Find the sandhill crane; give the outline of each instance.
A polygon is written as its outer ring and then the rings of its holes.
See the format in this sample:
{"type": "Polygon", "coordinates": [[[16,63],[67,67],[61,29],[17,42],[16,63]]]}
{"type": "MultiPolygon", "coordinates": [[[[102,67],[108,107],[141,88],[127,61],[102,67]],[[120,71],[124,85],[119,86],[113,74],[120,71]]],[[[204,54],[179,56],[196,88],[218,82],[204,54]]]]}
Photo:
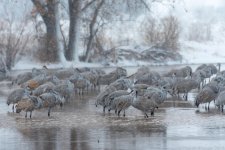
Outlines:
{"type": "Polygon", "coordinates": [[[222,93],[221,91],[215,101],[215,105],[220,109],[221,109],[222,113],[223,112],[223,108],[225,104],[225,91],[222,91],[222,93]]]}
{"type": "Polygon", "coordinates": [[[209,106],[211,101],[215,99],[217,96],[219,91],[215,91],[211,88],[208,86],[207,86],[202,89],[200,91],[197,95],[195,99],[195,104],[198,108],[199,104],[204,103],[208,103],[208,107],[206,107],[208,108],[204,107],[209,110],[209,106]]]}
{"type": "Polygon", "coordinates": [[[211,64],[209,64],[208,67],[212,69],[211,70],[212,74],[217,74],[217,73],[219,69],[217,69],[215,65],[211,64]]]}
{"type": "Polygon", "coordinates": [[[51,108],[57,105],[60,105],[62,108],[62,106],[65,101],[64,97],[61,96],[58,92],[52,91],[51,92],[45,93],[44,93],[39,96],[40,98],[43,102],[43,107],[46,108],[47,106],[48,110],[48,116],[50,116],[50,114],[51,108]]]}
{"type": "Polygon", "coordinates": [[[108,107],[108,111],[110,112],[110,110],[115,110],[115,114],[117,112],[116,107],[114,102],[113,104],[114,99],[117,97],[124,95],[128,95],[129,94],[128,90],[118,90],[116,91],[115,91],[109,94],[106,98],[104,102],[105,103],[104,107],[108,107]]]}
{"type": "Polygon", "coordinates": [[[33,78],[31,77],[33,77],[31,72],[27,72],[19,74],[18,74],[14,80],[13,80],[12,84],[16,84],[15,83],[19,85],[20,85],[31,79],[33,78]]]}
{"type": "Polygon", "coordinates": [[[150,86],[146,84],[134,84],[132,88],[133,89],[135,89],[138,93],[139,95],[143,95],[145,91],[145,90],[150,86]]]}
{"type": "Polygon", "coordinates": [[[34,109],[38,109],[41,108],[42,104],[42,102],[38,97],[34,96],[28,96],[23,98],[19,101],[18,102],[16,106],[15,105],[16,109],[16,113],[20,113],[22,110],[26,112],[25,117],[26,119],[27,117],[27,113],[29,110],[30,114],[30,119],[32,116],[32,112],[34,109]]]}
{"type": "Polygon", "coordinates": [[[179,69],[174,69],[170,71],[166,74],[163,76],[169,77],[173,77],[175,75],[177,77],[183,77],[192,76],[192,68],[189,66],[184,67],[179,69]]]}
{"type": "Polygon", "coordinates": [[[145,117],[149,118],[148,117],[148,112],[151,112],[151,115],[154,115],[154,112],[155,108],[159,108],[157,107],[166,100],[167,96],[168,89],[165,88],[167,87],[160,87],[161,89],[154,87],[149,87],[146,91],[144,95],[140,96],[136,93],[137,95],[132,104],[133,107],[138,109],[142,111],[145,115],[145,117]]]}
{"type": "Polygon", "coordinates": [[[132,87],[132,81],[129,79],[125,78],[121,78],[117,80],[110,84],[109,86],[113,86],[114,87],[118,90],[127,90],[127,89],[132,87]]]}
{"type": "Polygon", "coordinates": [[[159,107],[157,105],[157,104],[153,99],[152,101],[151,96],[147,96],[148,95],[144,96],[137,96],[134,100],[132,104],[133,107],[143,112],[144,113],[146,118],[148,118],[148,112],[150,112],[152,116],[153,114],[154,116],[154,109],[159,107]]]}
{"type": "Polygon", "coordinates": [[[46,92],[48,92],[54,88],[56,86],[51,82],[47,82],[39,86],[35,89],[32,91],[32,95],[37,96],[38,96],[46,92]]]}
{"type": "Polygon", "coordinates": [[[205,64],[203,64],[199,66],[196,68],[196,72],[198,70],[202,70],[204,68],[208,66],[205,64]]]}
{"type": "Polygon", "coordinates": [[[53,90],[57,92],[63,97],[64,97],[66,101],[70,101],[68,100],[70,99],[72,95],[74,90],[74,86],[73,83],[68,80],[66,80],[66,82],[59,84],[55,86],[54,86],[53,90]]]}
{"type": "Polygon", "coordinates": [[[114,98],[112,102],[115,107],[115,108],[117,111],[118,116],[119,116],[121,111],[123,111],[124,112],[123,115],[125,118],[125,110],[131,106],[135,97],[136,97],[136,91],[134,90],[132,91],[128,94],[126,95],[122,95],[114,98]]]}
{"type": "Polygon", "coordinates": [[[173,88],[175,94],[176,93],[179,99],[179,94],[182,93],[184,93],[184,97],[186,101],[188,98],[188,93],[193,89],[198,88],[199,84],[199,82],[193,79],[184,79],[182,80],[178,82],[177,81],[173,88]]]}
{"type": "Polygon", "coordinates": [[[114,86],[107,86],[106,88],[97,95],[95,104],[97,108],[98,104],[99,105],[103,106],[103,112],[105,112],[105,107],[106,109],[105,103],[106,97],[111,93],[117,90],[114,86]]]}
{"type": "Polygon", "coordinates": [[[15,104],[25,96],[30,95],[30,91],[26,90],[28,89],[18,88],[20,89],[16,89],[12,91],[9,95],[7,99],[7,103],[8,105],[13,104],[12,109],[13,113],[14,111],[14,104],[15,104]]]}
{"type": "Polygon", "coordinates": [[[160,77],[159,73],[151,71],[152,72],[149,72],[141,76],[138,76],[136,79],[135,84],[145,84],[152,85],[157,84],[157,81],[160,80],[161,76],[160,77]]]}
{"type": "Polygon", "coordinates": [[[117,66],[116,70],[113,71],[107,74],[101,75],[99,77],[99,84],[106,85],[108,85],[113,82],[122,77],[126,77],[127,76],[127,72],[124,68],[118,67],[117,66]]]}
{"type": "Polygon", "coordinates": [[[78,77],[78,78],[74,84],[74,87],[78,89],[78,91],[79,95],[83,95],[84,93],[84,91],[86,88],[88,93],[88,87],[92,86],[91,85],[90,81],[88,80],[83,77],[78,77]]]}
{"type": "Polygon", "coordinates": [[[90,72],[84,72],[80,74],[82,76],[89,81],[90,81],[91,85],[93,85],[95,90],[96,86],[97,88],[98,83],[98,79],[99,77],[97,73],[93,71],[88,71],[90,72]]]}
{"type": "Polygon", "coordinates": [[[32,69],[32,77],[35,77],[40,75],[43,74],[47,75],[48,68],[46,68],[48,67],[44,65],[44,67],[43,65],[41,69],[33,68],[32,69]]]}
{"type": "Polygon", "coordinates": [[[66,79],[74,75],[74,74],[78,74],[80,73],[76,70],[72,68],[67,68],[69,69],[61,69],[56,71],[55,76],[59,78],[60,79],[66,79]]]}
{"type": "Polygon", "coordinates": [[[42,75],[39,75],[31,79],[24,83],[25,84],[21,86],[23,87],[27,87],[31,89],[32,90],[36,88],[47,81],[48,80],[46,75],[44,74],[40,74],[42,75]]]}

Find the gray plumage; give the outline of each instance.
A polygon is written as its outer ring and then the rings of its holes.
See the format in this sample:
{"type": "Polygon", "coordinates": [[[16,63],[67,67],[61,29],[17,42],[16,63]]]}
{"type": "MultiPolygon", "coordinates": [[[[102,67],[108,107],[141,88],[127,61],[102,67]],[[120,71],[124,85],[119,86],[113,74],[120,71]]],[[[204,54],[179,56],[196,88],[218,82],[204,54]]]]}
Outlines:
{"type": "Polygon", "coordinates": [[[185,77],[193,75],[192,74],[192,68],[188,66],[178,69],[174,69],[169,72],[163,76],[172,77],[174,76],[179,77],[185,77]]]}
{"type": "Polygon", "coordinates": [[[186,101],[188,98],[188,93],[193,89],[194,89],[198,88],[199,84],[198,81],[197,81],[193,79],[184,79],[180,81],[175,84],[174,89],[173,89],[175,94],[177,94],[178,98],[180,93],[184,93],[184,97],[186,101]]]}
{"type": "Polygon", "coordinates": [[[19,74],[18,74],[14,81],[13,80],[13,84],[17,84],[20,85],[31,79],[33,78],[31,77],[33,77],[31,72],[27,72],[19,74]]]}
{"type": "Polygon", "coordinates": [[[22,85],[22,87],[26,88],[27,87],[33,90],[34,89],[43,84],[47,81],[49,80],[45,74],[41,74],[29,80],[22,85]]]}
{"type": "Polygon", "coordinates": [[[88,71],[90,72],[84,72],[80,74],[82,76],[90,82],[92,86],[93,84],[94,88],[95,89],[98,85],[98,80],[99,76],[96,72],[92,71],[88,71]]]}
{"type": "Polygon", "coordinates": [[[105,106],[103,107],[108,107],[109,112],[111,110],[115,110],[116,108],[115,104],[114,106],[113,103],[114,99],[117,97],[124,95],[128,95],[130,93],[126,90],[119,90],[115,91],[109,94],[106,98],[104,104],[105,102],[105,106]]]}
{"type": "Polygon", "coordinates": [[[223,108],[225,104],[225,91],[221,91],[223,92],[220,92],[218,96],[215,100],[215,104],[220,110],[221,108],[222,113],[223,112],[223,108]]]}
{"type": "Polygon", "coordinates": [[[84,90],[86,89],[88,93],[88,87],[92,86],[91,85],[90,81],[81,76],[79,77],[78,78],[73,84],[74,84],[74,88],[78,90],[79,95],[83,95],[84,94],[84,90]]]}
{"type": "Polygon", "coordinates": [[[51,82],[47,82],[39,86],[35,89],[32,91],[32,95],[37,96],[38,96],[44,93],[49,92],[49,91],[54,89],[55,85],[51,82]]]}
{"type": "Polygon", "coordinates": [[[66,101],[69,101],[72,96],[72,95],[74,92],[74,87],[73,83],[68,80],[67,79],[65,83],[62,83],[58,85],[54,86],[53,90],[57,92],[63,97],[64,97],[66,101]]]}
{"type": "Polygon", "coordinates": [[[43,74],[47,75],[47,70],[49,69],[45,66],[44,65],[41,69],[33,68],[32,69],[32,77],[35,77],[43,74]]]}
{"type": "Polygon", "coordinates": [[[78,74],[78,71],[72,68],[68,68],[70,69],[61,69],[56,71],[55,76],[59,78],[60,79],[66,79],[74,75],[74,74],[78,74]]]}
{"type": "Polygon", "coordinates": [[[169,89],[166,88],[168,87],[159,87],[161,88],[153,87],[149,87],[145,92],[144,96],[146,97],[150,96],[151,98],[152,99],[159,105],[165,101],[167,97],[167,93],[169,89]]]}
{"type": "Polygon", "coordinates": [[[136,79],[135,84],[145,84],[152,85],[157,84],[158,80],[160,80],[161,76],[160,77],[159,73],[151,71],[152,72],[149,72],[141,76],[138,76],[136,79]]]}
{"type": "Polygon", "coordinates": [[[137,95],[137,96],[134,100],[132,104],[133,107],[142,111],[145,115],[145,117],[148,117],[148,114],[150,111],[151,115],[154,115],[154,111],[156,107],[157,109],[159,105],[163,103],[166,99],[167,95],[167,93],[166,89],[160,89],[155,87],[152,87],[148,88],[143,96],[138,96],[138,92],[137,95]]]}
{"type": "Polygon", "coordinates": [[[133,100],[136,96],[136,91],[133,91],[127,95],[122,95],[114,98],[112,102],[112,106],[111,106],[112,108],[115,107],[115,109],[119,117],[121,111],[123,111],[123,113],[124,111],[123,116],[125,116],[125,110],[127,109],[132,105],[133,101],[133,100]]]}
{"type": "Polygon", "coordinates": [[[205,64],[203,64],[199,66],[196,68],[196,72],[198,70],[202,70],[204,68],[208,66],[205,64]]]}
{"type": "Polygon", "coordinates": [[[31,92],[26,89],[20,88],[18,89],[16,89],[10,93],[7,99],[7,103],[8,105],[13,104],[12,109],[14,113],[14,104],[15,104],[25,96],[29,95],[30,93],[31,92]]]}
{"type": "Polygon", "coordinates": [[[133,89],[135,89],[138,93],[139,95],[143,95],[145,91],[145,90],[150,86],[146,84],[134,84],[132,88],[133,89]]]}
{"type": "Polygon", "coordinates": [[[26,112],[25,117],[26,119],[27,117],[27,112],[30,112],[30,119],[32,116],[32,112],[34,109],[38,109],[42,107],[42,102],[38,97],[34,96],[30,96],[22,98],[20,101],[19,100],[16,106],[16,113],[20,113],[22,110],[26,112]]]}
{"type": "Polygon", "coordinates": [[[151,100],[151,97],[143,96],[137,96],[137,98],[133,101],[132,106],[137,109],[141,111],[146,115],[144,116],[148,118],[148,113],[151,113],[151,115],[155,115],[154,114],[155,107],[156,108],[158,107],[156,102],[153,100],[151,100]]]}
{"type": "Polygon", "coordinates": [[[118,90],[127,90],[128,88],[132,88],[132,81],[130,79],[124,78],[120,78],[122,79],[118,79],[109,85],[109,86],[113,86],[114,87],[118,90]]]}
{"type": "Polygon", "coordinates": [[[216,90],[216,92],[211,88],[208,86],[207,86],[202,89],[200,91],[197,95],[195,99],[195,104],[198,108],[199,104],[206,103],[208,103],[208,108],[206,109],[209,109],[209,105],[211,101],[215,99],[217,97],[218,93],[216,90]]]}
{"type": "Polygon", "coordinates": [[[218,70],[215,65],[211,64],[208,65],[211,69],[212,74],[216,74],[218,71],[218,70]]]}
{"type": "Polygon", "coordinates": [[[7,76],[5,72],[0,70],[0,81],[4,80],[4,78],[5,80],[7,76]]]}
{"type": "Polygon", "coordinates": [[[98,104],[99,105],[103,106],[103,112],[105,112],[105,106],[106,108],[105,103],[105,101],[108,95],[113,92],[117,90],[114,86],[107,86],[106,88],[97,95],[95,104],[97,108],[98,104]]]}
{"type": "Polygon", "coordinates": [[[108,85],[113,82],[122,77],[126,77],[127,76],[127,72],[124,68],[118,67],[119,68],[115,68],[117,69],[107,74],[101,75],[99,77],[99,84],[104,85],[108,85]]]}
{"type": "Polygon", "coordinates": [[[45,93],[39,96],[42,101],[43,101],[43,105],[42,105],[45,109],[47,106],[48,110],[48,116],[50,116],[50,112],[51,108],[57,105],[58,105],[62,106],[65,101],[64,97],[61,96],[58,92],[52,91],[51,92],[45,93]]]}

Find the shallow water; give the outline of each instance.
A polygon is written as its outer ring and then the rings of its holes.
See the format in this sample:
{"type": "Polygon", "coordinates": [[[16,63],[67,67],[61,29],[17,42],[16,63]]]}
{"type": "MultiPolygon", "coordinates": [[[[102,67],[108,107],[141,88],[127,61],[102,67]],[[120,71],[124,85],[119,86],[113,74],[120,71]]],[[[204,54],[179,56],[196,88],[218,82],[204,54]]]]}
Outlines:
{"type": "MultiPolygon", "coordinates": [[[[104,114],[101,107],[97,107],[94,105],[97,92],[93,92],[83,97],[76,96],[72,101],[64,105],[62,109],[58,108],[54,108],[51,114],[51,117],[47,117],[47,110],[45,109],[34,111],[31,119],[24,119],[25,112],[20,114],[12,113],[11,106],[6,105],[6,96],[3,94],[0,98],[0,149],[47,150],[60,150],[64,149],[79,150],[110,149],[114,150],[118,149],[122,150],[143,149],[175,149],[179,150],[184,149],[225,149],[225,114],[218,112],[212,104],[210,111],[206,113],[202,105],[199,109],[192,107],[194,94],[190,96],[189,102],[179,101],[175,101],[175,106],[171,100],[166,103],[156,111],[154,116],[145,119],[141,112],[131,107],[126,111],[126,117],[117,117],[113,112],[104,114]]],[[[7,84],[2,84],[4,88],[2,88],[6,94],[10,91],[9,87],[7,91],[7,84]]]]}

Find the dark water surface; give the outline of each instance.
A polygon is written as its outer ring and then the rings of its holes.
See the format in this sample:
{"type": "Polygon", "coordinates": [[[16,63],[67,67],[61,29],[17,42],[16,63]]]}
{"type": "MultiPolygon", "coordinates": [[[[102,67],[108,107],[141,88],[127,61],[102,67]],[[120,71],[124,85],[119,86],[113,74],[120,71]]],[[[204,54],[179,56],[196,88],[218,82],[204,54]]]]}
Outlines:
{"type": "Polygon", "coordinates": [[[7,84],[2,83],[1,86],[2,95],[0,98],[0,149],[5,150],[5,149],[16,150],[20,149],[27,150],[65,150],[69,149],[74,150],[92,150],[97,149],[128,150],[139,149],[137,150],[160,149],[175,149],[179,150],[184,149],[225,149],[225,115],[219,112],[211,104],[211,109],[208,113],[202,107],[199,109],[192,107],[193,101],[193,94],[188,102],[179,101],[175,103],[183,103],[183,105],[173,107],[169,102],[155,112],[155,116],[145,119],[141,112],[131,107],[126,112],[127,117],[118,117],[112,113],[110,114],[103,114],[101,106],[96,108],[94,104],[97,93],[91,93],[83,97],[76,96],[73,101],[66,104],[62,109],[58,108],[54,108],[51,114],[51,118],[47,117],[47,110],[34,110],[32,119],[25,119],[24,117],[25,113],[17,114],[11,112],[11,106],[6,105],[6,98],[7,94],[11,89],[7,89],[7,84]]]}

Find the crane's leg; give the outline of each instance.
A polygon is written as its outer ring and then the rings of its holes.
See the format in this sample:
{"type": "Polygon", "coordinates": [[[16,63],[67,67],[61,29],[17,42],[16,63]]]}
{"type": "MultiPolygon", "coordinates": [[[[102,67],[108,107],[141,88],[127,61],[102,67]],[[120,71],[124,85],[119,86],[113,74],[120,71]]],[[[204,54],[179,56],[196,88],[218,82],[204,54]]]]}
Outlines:
{"type": "Polygon", "coordinates": [[[120,114],[121,110],[118,111],[118,116],[120,116],[120,114]]]}
{"type": "Polygon", "coordinates": [[[145,118],[148,118],[148,116],[146,112],[145,114],[145,118]]]}
{"type": "Polygon", "coordinates": [[[48,117],[50,117],[50,113],[51,107],[49,107],[48,110],[48,117]]]}
{"type": "Polygon", "coordinates": [[[187,102],[188,98],[188,93],[186,93],[185,101],[186,100],[187,102]]]}
{"type": "Polygon", "coordinates": [[[103,111],[105,114],[105,110],[106,106],[103,106],[103,111]]]}
{"type": "Polygon", "coordinates": [[[30,119],[32,116],[32,111],[30,111],[30,119]]]}
{"type": "Polygon", "coordinates": [[[208,104],[208,108],[207,108],[209,112],[210,101],[208,104]]]}
{"type": "Polygon", "coordinates": [[[151,116],[154,116],[154,110],[155,109],[151,110],[151,116]]]}
{"type": "Polygon", "coordinates": [[[14,105],[13,103],[12,110],[14,114],[14,105]]]}

